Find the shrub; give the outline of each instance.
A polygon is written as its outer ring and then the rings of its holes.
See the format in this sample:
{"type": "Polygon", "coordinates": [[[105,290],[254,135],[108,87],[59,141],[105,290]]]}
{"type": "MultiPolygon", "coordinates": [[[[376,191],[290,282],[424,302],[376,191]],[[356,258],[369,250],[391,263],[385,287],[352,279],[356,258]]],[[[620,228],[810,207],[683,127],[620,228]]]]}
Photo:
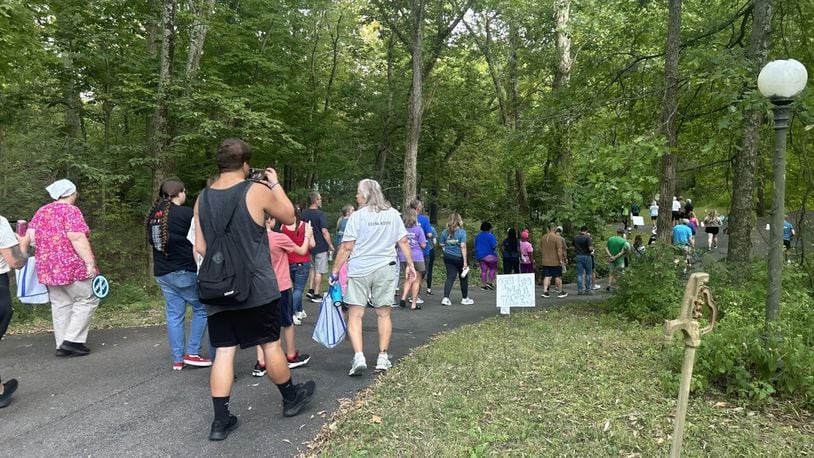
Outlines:
{"type": "MultiPolygon", "coordinates": [[[[814,406],[814,301],[808,288],[808,276],[795,264],[784,269],[783,291],[779,315],[767,331],[765,324],[765,305],[767,276],[765,260],[746,265],[730,265],[724,262],[706,263],[713,295],[719,312],[718,322],[713,332],[704,336],[697,353],[692,389],[703,391],[711,386],[754,403],[766,403],[777,397],[792,398],[807,406],[814,406]]],[[[610,304],[613,309],[633,320],[655,325],[678,316],[686,281],[674,265],[674,252],[671,247],[650,246],[644,259],[634,261],[620,282],[621,288],[610,304]]],[[[672,372],[664,379],[670,391],[676,390],[685,348],[677,343],[667,346],[666,353],[672,372]]]]}

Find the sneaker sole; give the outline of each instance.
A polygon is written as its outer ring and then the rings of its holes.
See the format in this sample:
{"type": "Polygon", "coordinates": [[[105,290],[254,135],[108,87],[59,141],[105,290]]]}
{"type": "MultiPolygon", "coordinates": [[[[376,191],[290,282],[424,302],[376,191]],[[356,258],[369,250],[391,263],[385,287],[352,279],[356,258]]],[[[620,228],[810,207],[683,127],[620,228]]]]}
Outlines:
{"type": "Polygon", "coordinates": [[[314,393],[313,392],[306,397],[299,403],[294,407],[290,409],[284,409],[283,413],[284,417],[292,417],[298,415],[302,410],[302,409],[308,405],[314,393]]]}
{"type": "Polygon", "coordinates": [[[262,377],[266,375],[267,371],[257,372],[259,371],[253,371],[252,374],[253,377],[262,377]]]}
{"type": "Polygon", "coordinates": [[[359,376],[363,374],[367,369],[367,365],[362,365],[351,369],[350,373],[349,371],[349,376],[359,376]]]}
{"type": "Polygon", "coordinates": [[[310,357],[302,361],[292,362],[288,362],[288,366],[290,370],[291,369],[304,366],[305,365],[309,362],[311,358],[310,357]]]}
{"type": "Polygon", "coordinates": [[[200,362],[190,361],[184,360],[184,364],[191,366],[200,367],[210,367],[212,366],[212,362],[200,362]]]}
{"type": "Polygon", "coordinates": [[[236,418],[235,423],[227,428],[222,434],[216,434],[210,433],[209,438],[210,441],[221,441],[226,439],[230,433],[236,429],[239,425],[239,420],[240,419],[236,418]]]}

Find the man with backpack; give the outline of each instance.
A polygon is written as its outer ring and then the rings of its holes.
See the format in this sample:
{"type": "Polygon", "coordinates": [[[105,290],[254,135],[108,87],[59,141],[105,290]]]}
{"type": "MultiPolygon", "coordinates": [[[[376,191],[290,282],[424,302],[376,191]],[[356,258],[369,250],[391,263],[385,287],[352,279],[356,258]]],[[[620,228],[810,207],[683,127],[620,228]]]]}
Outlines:
{"type": "Polygon", "coordinates": [[[195,206],[195,251],[204,258],[198,276],[199,299],[206,305],[210,339],[217,352],[210,376],[210,386],[215,416],[209,436],[209,440],[224,440],[238,425],[238,418],[229,413],[229,403],[234,377],[234,360],[237,349],[258,345],[263,348],[269,379],[276,384],[283,397],[283,416],[295,416],[310,401],[315,389],[314,381],[294,385],[279,339],[281,320],[279,304],[280,295],[269,255],[269,246],[265,226],[266,214],[285,224],[290,224],[295,220],[293,206],[277,179],[275,169],[265,168],[265,181],[247,181],[252,148],[240,139],[225,139],[218,147],[216,155],[219,176],[199,197],[195,206]]]}

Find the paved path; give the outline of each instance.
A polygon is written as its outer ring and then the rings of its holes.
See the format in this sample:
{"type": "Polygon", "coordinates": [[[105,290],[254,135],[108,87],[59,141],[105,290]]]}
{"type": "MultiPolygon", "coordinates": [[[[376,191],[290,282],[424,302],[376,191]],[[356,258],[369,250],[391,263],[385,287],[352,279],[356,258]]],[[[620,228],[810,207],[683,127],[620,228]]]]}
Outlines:
{"type": "MultiPolygon", "coordinates": [[[[10,336],[0,344],[0,375],[18,378],[20,386],[11,405],[0,411],[0,456],[28,457],[36,456],[291,456],[307,450],[305,442],[313,438],[342,398],[349,398],[372,382],[375,376],[370,372],[361,378],[347,376],[353,350],[347,342],[332,350],[323,349],[310,338],[318,304],[311,304],[305,325],[297,327],[300,349],[313,355],[310,364],[293,371],[295,383],[313,378],[317,384],[317,391],[311,405],[295,418],[283,418],[280,393],[267,379],[250,377],[255,358],[253,350],[238,352],[236,367],[238,375],[231,401],[231,411],[240,418],[241,426],[222,442],[207,441],[212,412],[208,383],[209,369],[185,369],[179,372],[171,371],[164,327],[131,328],[91,331],[89,345],[93,351],[90,356],[79,358],[55,358],[53,335],[10,336]]],[[[471,291],[475,306],[459,305],[460,293],[453,290],[454,306],[441,307],[439,295],[429,296],[422,311],[394,310],[392,352],[396,361],[437,333],[496,315],[495,294],[475,288],[471,291]]],[[[364,322],[365,341],[368,364],[375,364],[376,347],[375,314],[369,309],[364,322]]],[[[576,296],[575,285],[567,285],[570,297],[563,299],[537,297],[537,306],[548,306],[589,299],[601,299],[606,295],[576,296]]]]}

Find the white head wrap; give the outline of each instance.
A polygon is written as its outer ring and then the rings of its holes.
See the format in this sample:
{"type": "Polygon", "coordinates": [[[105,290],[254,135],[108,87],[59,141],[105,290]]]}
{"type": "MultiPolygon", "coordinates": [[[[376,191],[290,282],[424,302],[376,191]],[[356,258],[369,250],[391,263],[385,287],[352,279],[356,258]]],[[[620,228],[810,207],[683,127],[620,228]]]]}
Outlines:
{"type": "Polygon", "coordinates": [[[76,192],[76,185],[68,179],[62,179],[56,181],[47,187],[45,188],[51,197],[55,200],[72,195],[76,192]]]}

